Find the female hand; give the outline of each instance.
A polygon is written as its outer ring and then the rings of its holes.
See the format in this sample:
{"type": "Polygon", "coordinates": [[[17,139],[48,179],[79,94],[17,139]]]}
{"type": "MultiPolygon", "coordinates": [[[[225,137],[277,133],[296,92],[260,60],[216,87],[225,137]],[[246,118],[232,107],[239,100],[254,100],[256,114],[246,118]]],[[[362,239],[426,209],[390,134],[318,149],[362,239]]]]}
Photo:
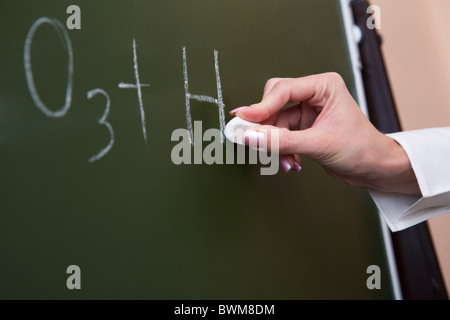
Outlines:
{"type": "Polygon", "coordinates": [[[374,127],[363,113],[348,91],[342,78],[335,72],[293,79],[289,78],[271,78],[266,84],[261,102],[245,107],[234,109],[230,113],[248,121],[261,123],[263,125],[250,129],[264,134],[270,150],[270,130],[278,129],[280,159],[282,167],[287,171],[293,169],[298,172],[302,169],[300,154],[305,155],[318,162],[331,176],[352,186],[378,191],[420,194],[420,189],[406,153],[396,141],[380,132],[374,127]],[[282,109],[287,103],[296,103],[295,105],[282,109]]]}

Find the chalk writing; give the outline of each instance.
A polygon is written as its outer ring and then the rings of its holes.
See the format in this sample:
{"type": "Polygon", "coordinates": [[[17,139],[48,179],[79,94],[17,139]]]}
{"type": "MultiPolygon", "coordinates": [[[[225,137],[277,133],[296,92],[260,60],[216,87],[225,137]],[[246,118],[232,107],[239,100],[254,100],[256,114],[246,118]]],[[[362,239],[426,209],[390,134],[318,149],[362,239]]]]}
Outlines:
{"type": "Polygon", "coordinates": [[[190,100],[193,99],[199,101],[207,102],[215,104],[218,106],[219,114],[219,119],[221,135],[221,142],[223,143],[225,140],[224,129],[225,131],[225,116],[224,112],[225,106],[223,100],[219,70],[218,55],[218,51],[214,50],[214,61],[216,78],[217,94],[217,98],[212,97],[203,95],[196,95],[189,92],[189,84],[188,79],[187,64],[186,49],[187,48],[183,47],[183,73],[184,77],[185,99],[186,111],[187,127],[189,134],[191,144],[194,144],[193,134],[192,121],[190,106],[190,100]]]}
{"type": "MultiPolygon", "coordinates": [[[[29,91],[33,101],[37,108],[43,112],[46,116],[53,118],[59,118],[65,116],[71,107],[73,86],[73,74],[74,70],[72,45],[68,34],[61,22],[56,19],[41,17],[34,22],[30,28],[26,37],[24,49],[24,65],[26,78],[29,91]],[[67,81],[65,100],[64,105],[57,110],[53,111],[45,105],[37,91],[32,71],[31,52],[33,38],[39,27],[44,24],[50,24],[56,32],[68,54],[67,81]]],[[[183,46],[183,70],[185,97],[186,118],[189,135],[189,140],[190,144],[194,145],[194,136],[190,106],[190,99],[216,104],[218,108],[220,129],[220,141],[223,145],[225,141],[225,116],[224,111],[225,107],[223,99],[219,69],[218,55],[218,51],[214,49],[214,65],[216,78],[217,98],[209,96],[193,94],[189,92],[189,87],[187,67],[186,48],[183,46]]],[[[136,39],[133,39],[132,47],[133,49],[133,63],[135,83],[128,83],[120,82],[117,87],[127,89],[136,89],[137,93],[141,121],[142,133],[145,143],[147,143],[147,136],[146,119],[142,95],[142,87],[149,87],[150,84],[141,83],[139,74],[136,39]]],[[[96,154],[89,158],[87,162],[92,163],[104,157],[110,151],[114,144],[114,131],[112,125],[106,120],[110,112],[111,100],[109,95],[104,89],[96,88],[87,92],[87,99],[91,99],[97,95],[104,95],[106,102],[104,113],[97,122],[97,123],[107,128],[110,135],[110,139],[107,145],[96,154]]],[[[206,136],[211,140],[213,136],[206,136]]],[[[213,151],[218,148],[212,148],[213,151]]]]}
{"type": "Polygon", "coordinates": [[[100,94],[104,95],[106,99],[106,105],[104,113],[100,119],[99,118],[98,123],[107,127],[110,133],[110,140],[107,146],[104,148],[97,154],[91,157],[88,161],[92,163],[93,162],[100,159],[101,158],[107,154],[112,147],[114,143],[114,132],[112,128],[111,124],[106,121],[110,108],[110,98],[108,94],[102,89],[96,88],[98,89],[94,89],[87,92],[87,98],[90,99],[95,96],[95,95],[100,94]]]}
{"type": "Polygon", "coordinates": [[[146,86],[150,86],[150,84],[142,84],[140,83],[138,67],[136,49],[136,42],[134,38],[133,40],[133,48],[134,66],[134,70],[135,74],[136,84],[119,83],[119,88],[133,88],[137,89],[138,98],[141,118],[142,130],[143,136],[146,143],[147,141],[146,125],[144,108],[143,104],[141,87],[146,86]]]}
{"type": "Polygon", "coordinates": [[[70,39],[63,25],[58,20],[45,17],[41,17],[33,23],[26,37],[24,51],[24,65],[27,84],[32,98],[35,104],[43,113],[49,117],[57,118],[65,115],[71,107],[72,95],[72,83],[74,67],[73,64],[73,53],[70,39]],[[67,82],[65,101],[64,105],[56,111],[50,110],[44,103],[38,93],[36,88],[32,71],[31,54],[32,40],[38,28],[42,25],[47,23],[51,25],[59,37],[63,45],[67,51],[68,57],[67,82]]]}

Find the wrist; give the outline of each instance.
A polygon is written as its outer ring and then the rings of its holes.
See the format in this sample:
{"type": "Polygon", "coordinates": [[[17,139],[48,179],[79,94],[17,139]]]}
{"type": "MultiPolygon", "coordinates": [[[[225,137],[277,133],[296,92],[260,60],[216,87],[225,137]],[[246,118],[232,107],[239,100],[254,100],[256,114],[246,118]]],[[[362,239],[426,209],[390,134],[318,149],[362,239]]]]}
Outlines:
{"type": "Polygon", "coordinates": [[[395,140],[385,135],[385,142],[383,143],[384,151],[379,154],[379,158],[377,162],[378,170],[381,174],[378,185],[378,191],[387,192],[393,192],[407,194],[421,194],[420,188],[407,154],[401,145],[395,140]]]}

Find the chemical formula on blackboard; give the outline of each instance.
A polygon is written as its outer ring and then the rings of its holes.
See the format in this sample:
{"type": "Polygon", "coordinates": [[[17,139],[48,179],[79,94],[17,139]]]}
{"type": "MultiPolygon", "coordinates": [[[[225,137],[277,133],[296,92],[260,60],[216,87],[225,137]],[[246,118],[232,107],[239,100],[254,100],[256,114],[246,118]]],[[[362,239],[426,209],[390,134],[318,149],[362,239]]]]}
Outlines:
{"type": "MultiPolygon", "coordinates": [[[[74,61],[74,57],[72,45],[69,35],[63,25],[59,20],[46,17],[41,17],[34,22],[30,28],[25,40],[24,51],[24,66],[27,84],[32,99],[37,108],[48,117],[57,118],[65,116],[72,106],[74,61]],[[67,80],[64,104],[57,111],[52,111],[41,98],[35,84],[32,68],[31,53],[34,36],[40,26],[48,23],[59,37],[68,57],[67,74],[67,80]]],[[[209,96],[190,93],[189,89],[187,55],[186,48],[182,46],[183,75],[185,94],[185,104],[187,127],[188,145],[184,135],[179,128],[172,135],[172,141],[182,141],[171,151],[172,162],[176,164],[191,164],[190,149],[194,144],[194,164],[201,164],[203,158],[206,164],[234,164],[234,146],[228,146],[226,150],[227,156],[225,162],[222,152],[222,145],[225,141],[225,105],[223,101],[222,88],[220,77],[218,51],[214,49],[214,67],[216,78],[217,98],[209,96]],[[211,128],[203,135],[202,130],[194,130],[192,122],[190,100],[195,100],[215,104],[218,108],[220,129],[216,132],[211,128]],[[197,147],[205,135],[206,140],[212,141],[210,145],[202,151],[200,147],[195,148],[195,143],[197,139],[197,147]],[[177,157],[176,153],[181,151],[182,157],[177,157]],[[194,134],[199,137],[195,139],[194,134]]],[[[103,115],[97,121],[99,125],[105,126],[109,133],[110,140],[99,152],[89,157],[88,161],[92,163],[99,160],[108,154],[114,144],[114,129],[107,119],[110,110],[111,100],[110,96],[103,88],[93,88],[86,93],[87,99],[92,99],[98,95],[103,96],[105,100],[105,107],[103,115]]],[[[139,72],[136,40],[134,38],[132,43],[135,83],[119,82],[118,87],[124,89],[136,89],[141,120],[142,135],[146,144],[147,142],[146,118],[141,89],[152,85],[147,83],[141,83],[139,72]]],[[[262,164],[272,164],[268,170],[261,168],[261,174],[275,174],[278,170],[278,156],[273,152],[269,154],[264,148],[260,148],[259,153],[262,164]]],[[[253,164],[257,163],[256,152],[251,152],[249,163],[253,164]]],[[[241,147],[237,152],[245,153],[241,147]]],[[[243,163],[241,156],[238,163],[243,163]]]]}

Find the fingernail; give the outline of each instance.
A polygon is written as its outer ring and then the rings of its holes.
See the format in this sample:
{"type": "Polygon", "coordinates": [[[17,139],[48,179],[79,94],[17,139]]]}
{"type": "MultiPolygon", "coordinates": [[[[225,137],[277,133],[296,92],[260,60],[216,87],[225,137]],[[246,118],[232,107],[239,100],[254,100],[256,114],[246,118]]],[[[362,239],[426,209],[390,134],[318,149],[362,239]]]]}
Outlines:
{"type": "Polygon", "coordinates": [[[241,106],[243,107],[239,107],[234,109],[229,112],[230,115],[234,115],[236,113],[240,110],[244,109],[245,108],[249,108],[246,106],[241,106]]]}
{"type": "Polygon", "coordinates": [[[296,161],[294,164],[293,170],[298,173],[302,170],[302,168],[296,161]]]}
{"type": "Polygon", "coordinates": [[[282,157],[280,157],[280,163],[283,170],[284,170],[287,174],[291,169],[292,168],[289,162],[286,158],[282,157]]]}
{"type": "Polygon", "coordinates": [[[264,140],[264,135],[263,133],[252,130],[247,130],[244,134],[244,141],[245,145],[256,148],[257,147],[262,144],[262,143],[264,140]]]}

